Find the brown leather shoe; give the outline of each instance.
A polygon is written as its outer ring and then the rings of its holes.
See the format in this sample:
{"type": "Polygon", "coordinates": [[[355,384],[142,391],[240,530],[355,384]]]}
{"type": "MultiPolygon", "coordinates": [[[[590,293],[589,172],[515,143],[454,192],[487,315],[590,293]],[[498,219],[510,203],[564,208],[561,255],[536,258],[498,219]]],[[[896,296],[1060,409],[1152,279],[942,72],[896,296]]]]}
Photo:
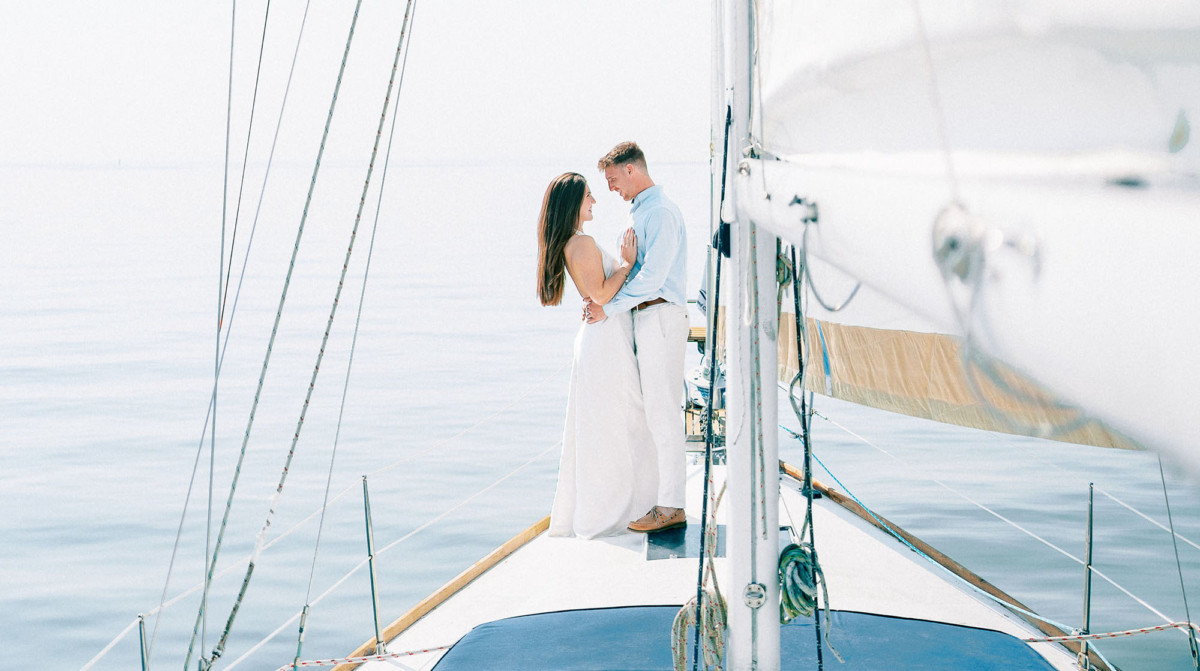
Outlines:
{"type": "Polygon", "coordinates": [[[678,527],[686,527],[687,523],[685,509],[673,509],[674,513],[664,514],[661,507],[655,506],[646,515],[630,523],[627,528],[631,531],[647,533],[656,532],[678,527]]]}

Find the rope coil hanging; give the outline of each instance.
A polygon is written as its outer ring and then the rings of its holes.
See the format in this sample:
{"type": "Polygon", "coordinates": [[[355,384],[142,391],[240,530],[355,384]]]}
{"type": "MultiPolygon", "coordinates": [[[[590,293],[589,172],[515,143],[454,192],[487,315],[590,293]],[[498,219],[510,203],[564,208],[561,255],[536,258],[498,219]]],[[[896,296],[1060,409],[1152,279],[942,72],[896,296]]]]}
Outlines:
{"type": "MultiPolygon", "coordinates": [[[[844,663],[844,659],[830,642],[831,619],[827,586],[818,558],[815,542],[815,530],[813,520],[814,490],[812,480],[812,453],[810,426],[813,409],[811,403],[806,404],[803,387],[798,406],[795,393],[796,383],[802,383],[806,368],[804,353],[804,311],[801,299],[804,288],[803,283],[807,266],[803,250],[798,260],[796,246],[792,245],[789,258],[777,246],[777,280],[779,284],[779,310],[782,315],[782,297],[787,284],[791,285],[794,311],[797,371],[788,388],[789,402],[802,428],[801,440],[804,448],[804,470],[803,491],[806,501],[806,512],[801,530],[796,532],[793,521],[792,534],[797,542],[790,544],[781,552],[778,565],[778,575],[780,587],[780,623],[786,625],[798,616],[813,617],[818,671],[823,669],[823,651],[826,646],[837,660],[844,663]],[[818,585],[824,602],[824,623],[821,618],[821,601],[818,597],[818,585]]],[[[847,301],[853,298],[856,288],[847,301]]]]}
{"type": "Polygon", "coordinates": [[[695,627],[699,641],[700,653],[694,661],[698,663],[703,658],[704,667],[722,671],[723,667],[727,621],[727,604],[720,590],[715,569],[715,560],[718,536],[717,532],[716,513],[726,491],[724,485],[710,509],[703,537],[705,549],[702,557],[704,576],[698,595],[702,598],[693,597],[681,607],[673,621],[671,643],[674,671],[685,671],[687,664],[688,627],[695,627]],[[698,610],[700,622],[696,623],[698,610]],[[712,589],[707,588],[711,579],[712,589]]]}
{"type": "Polygon", "coordinates": [[[826,614],[828,614],[828,595],[822,571],[810,544],[801,544],[791,543],[781,553],[779,564],[779,577],[781,586],[780,617],[781,624],[788,624],[798,616],[811,617],[818,605],[817,590],[819,585],[824,595],[826,614]]]}
{"type": "MultiPolygon", "coordinates": [[[[721,221],[716,228],[710,249],[710,259],[715,259],[715,271],[711,277],[711,309],[707,311],[708,323],[704,353],[709,362],[708,374],[709,392],[704,421],[705,446],[704,459],[704,484],[702,504],[699,572],[695,597],[682,607],[673,622],[672,631],[673,666],[678,671],[686,669],[686,648],[688,626],[694,627],[696,633],[693,648],[693,671],[697,670],[702,656],[706,666],[720,669],[724,654],[724,635],[726,624],[726,604],[720,593],[714,569],[717,539],[716,511],[725,490],[713,502],[713,449],[716,438],[714,413],[717,397],[717,372],[720,365],[717,349],[717,333],[720,298],[722,257],[728,256],[728,225],[721,221]],[[713,582],[713,592],[706,589],[710,576],[713,582]]],[[[724,205],[727,175],[729,134],[733,111],[727,106],[725,116],[720,205],[724,205]]]]}
{"type": "MultiPolygon", "coordinates": [[[[780,597],[780,623],[786,625],[798,617],[813,617],[818,609],[823,609],[825,617],[823,624],[824,644],[841,663],[845,661],[832,644],[830,637],[831,618],[827,585],[812,543],[792,544],[787,545],[781,554],[779,562],[780,597]],[[821,601],[818,601],[818,586],[821,593],[821,601]]],[[[816,626],[823,627],[819,622],[816,626]]]]}

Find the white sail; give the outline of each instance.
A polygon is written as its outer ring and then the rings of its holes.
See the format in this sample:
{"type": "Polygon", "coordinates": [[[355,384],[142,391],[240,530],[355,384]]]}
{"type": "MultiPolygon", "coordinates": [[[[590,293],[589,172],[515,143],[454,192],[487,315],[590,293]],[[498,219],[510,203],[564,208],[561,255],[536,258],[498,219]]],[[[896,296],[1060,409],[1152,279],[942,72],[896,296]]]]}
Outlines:
{"type": "MultiPolygon", "coordinates": [[[[1200,307],[1192,295],[1200,277],[1193,264],[1200,255],[1200,158],[1189,125],[1200,116],[1200,7],[1191,2],[1082,6],[1066,3],[851,2],[834,6],[766,1],[759,6],[755,157],[744,159],[737,181],[740,207],[754,220],[905,308],[933,328],[912,330],[968,337],[973,349],[1036,381],[1050,393],[1148,448],[1163,450],[1200,473],[1200,429],[1192,420],[1200,358],[1191,341],[1200,323],[1200,307]]],[[[848,321],[837,312],[831,320],[877,328],[898,328],[860,314],[848,321]]],[[[1042,426],[1044,433],[1072,427],[1042,426]]]]}

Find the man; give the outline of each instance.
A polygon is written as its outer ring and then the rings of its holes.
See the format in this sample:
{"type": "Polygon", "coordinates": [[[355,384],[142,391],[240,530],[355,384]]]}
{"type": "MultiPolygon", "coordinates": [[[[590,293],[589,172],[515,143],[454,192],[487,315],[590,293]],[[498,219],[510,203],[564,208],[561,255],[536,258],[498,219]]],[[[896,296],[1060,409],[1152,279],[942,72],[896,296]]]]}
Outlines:
{"type": "Polygon", "coordinates": [[[686,525],[685,502],[685,442],[682,403],[684,391],[684,359],[689,328],[686,307],[686,231],[680,210],[649,177],[644,155],[635,142],[622,142],[599,161],[598,166],[604,173],[609,188],[631,203],[632,227],[638,239],[637,260],[624,287],[604,306],[585,301],[585,319],[591,324],[627,309],[633,312],[635,354],[638,362],[645,413],[657,451],[658,473],[657,505],[644,516],[630,523],[628,529],[639,532],[653,532],[686,525]]]}

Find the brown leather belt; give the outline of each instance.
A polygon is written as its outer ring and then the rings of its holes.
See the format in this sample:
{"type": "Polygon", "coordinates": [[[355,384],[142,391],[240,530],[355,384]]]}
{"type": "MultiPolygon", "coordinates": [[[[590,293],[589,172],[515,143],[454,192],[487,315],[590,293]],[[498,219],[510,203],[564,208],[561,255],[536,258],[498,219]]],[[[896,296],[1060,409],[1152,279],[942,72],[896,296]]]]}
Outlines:
{"type": "Polygon", "coordinates": [[[667,302],[665,298],[660,297],[655,299],[654,299],[643,302],[639,304],[632,309],[633,311],[637,311],[659,304],[665,303],[667,302]]]}

